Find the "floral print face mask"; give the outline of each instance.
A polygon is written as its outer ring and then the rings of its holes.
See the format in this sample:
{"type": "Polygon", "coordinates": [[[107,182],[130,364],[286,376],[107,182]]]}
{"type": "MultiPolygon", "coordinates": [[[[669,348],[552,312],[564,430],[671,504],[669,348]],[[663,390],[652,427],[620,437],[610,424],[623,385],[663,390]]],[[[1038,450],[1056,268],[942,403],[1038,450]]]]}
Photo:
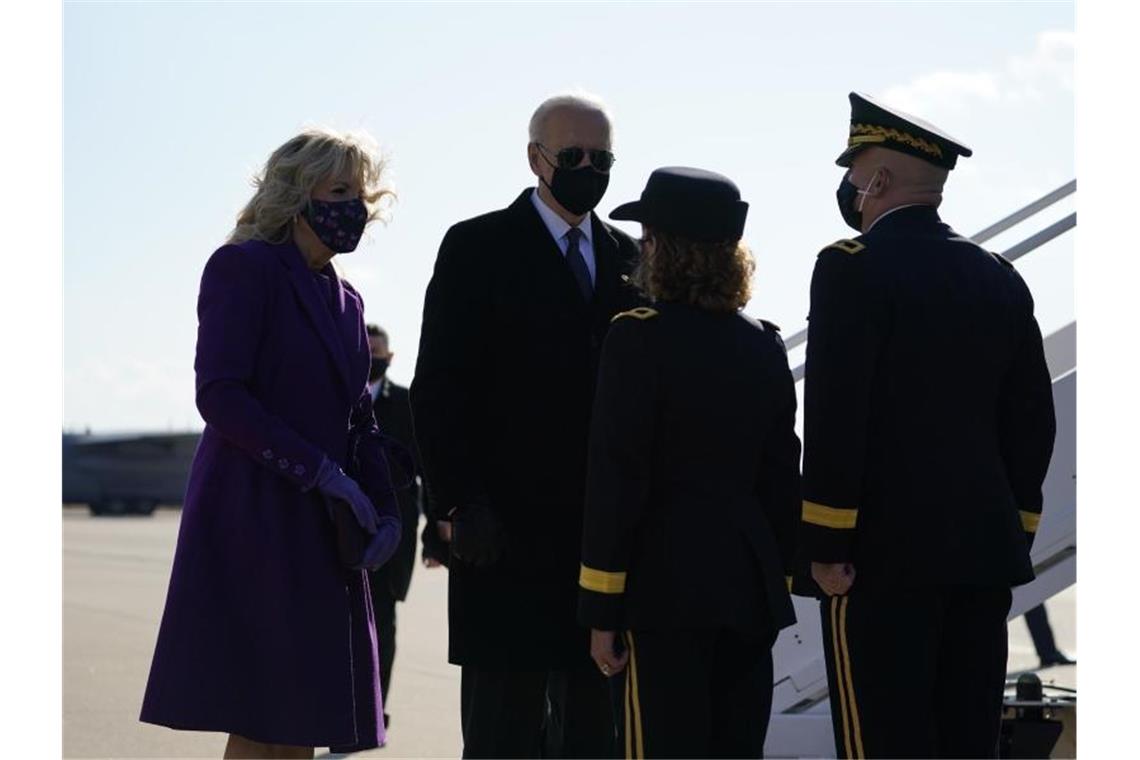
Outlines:
{"type": "Polygon", "coordinates": [[[345,253],[353,251],[358,245],[368,220],[368,211],[363,201],[358,198],[345,201],[324,201],[312,199],[304,212],[304,218],[317,236],[328,248],[337,253],[345,253]]]}

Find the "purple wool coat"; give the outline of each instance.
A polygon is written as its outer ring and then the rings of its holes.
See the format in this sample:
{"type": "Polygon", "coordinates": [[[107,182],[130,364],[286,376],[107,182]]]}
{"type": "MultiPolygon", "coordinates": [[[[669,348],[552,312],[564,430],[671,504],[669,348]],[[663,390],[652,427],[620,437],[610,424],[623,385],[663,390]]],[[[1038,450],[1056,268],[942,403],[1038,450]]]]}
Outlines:
{"type": "MultiPolygon", "coordinates": [[[[218,249],[207,263],[199,286],[196,401],[206,425],[190,474],[168,594],[140,717],[141,721],[182,729],[235,733],[255,741],[350,750],[373,748],[384,743],[377,645],[366,572],[345,570],[338,560],[333,525],[317,490],[310,488],[324,455],[345,466],[351,433],[378,433],[366,384],[370,359],[360,296],[327,265],[320,284],[294,245],[251,241],[218,249]]],[[[376,455],[360,473],[361,484],[382,513],[398,513],[395,499],[372,496],[392,489],[384,457],[376,455]]]]}

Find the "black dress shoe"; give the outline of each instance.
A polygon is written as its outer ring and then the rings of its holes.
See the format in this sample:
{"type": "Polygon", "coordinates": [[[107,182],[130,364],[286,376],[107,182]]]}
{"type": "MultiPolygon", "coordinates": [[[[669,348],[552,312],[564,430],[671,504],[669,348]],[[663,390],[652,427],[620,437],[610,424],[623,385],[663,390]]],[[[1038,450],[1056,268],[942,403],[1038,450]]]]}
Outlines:
{"type": "Polygon", "coordinates": [[[1043,658],[1042,656],[1040,667],[1043,668],[1061,665],[1076,665],[1076,661],[1068,657],[1059,651],[1043,658]]]}

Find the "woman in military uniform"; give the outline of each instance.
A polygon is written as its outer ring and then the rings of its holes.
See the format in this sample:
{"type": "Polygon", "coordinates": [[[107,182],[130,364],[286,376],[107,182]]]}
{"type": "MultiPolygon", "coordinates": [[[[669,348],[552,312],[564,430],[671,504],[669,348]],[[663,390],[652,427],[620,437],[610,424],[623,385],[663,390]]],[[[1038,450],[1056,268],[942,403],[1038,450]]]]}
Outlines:
{"type": "Polygon", "coordinates": [[[592,629],[591,653],[601,672],[614,678],[623,705],[619,729],[627,757],[761,757],[772,699],[772,645],[779,630],[795,622],[785,578],[791,574],[794,534],[800,517],[799,442],[794,431],[796,400],[785,351],[776,326],[739,313],[749,299],[754,260],[740,240],[748,207],[729,178],[690,168],[664,168],[653,172],[639,200],[616,208],[610,217],[643,224],[642,258],[633,279],[654,304],[617,315],[604,344],[592,422],[580,587],[579,622],[592,629]]]}

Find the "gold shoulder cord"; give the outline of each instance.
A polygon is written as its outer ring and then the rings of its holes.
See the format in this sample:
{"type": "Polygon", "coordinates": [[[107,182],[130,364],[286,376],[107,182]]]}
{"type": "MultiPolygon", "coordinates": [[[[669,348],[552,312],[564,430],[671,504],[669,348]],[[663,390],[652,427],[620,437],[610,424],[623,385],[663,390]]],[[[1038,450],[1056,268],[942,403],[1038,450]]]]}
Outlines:
{"type": "Polygon", "coordinates": [[[863,243],[849,239],[843,239],[831,244],[822,250],[836,249],[848,254],[857,254],[863,251],[866,247],[863,243]]]}
{"type": "Polygon", "coordinates": [[[630,317],[642,320],[648,319],[658,315],[658,311],[652,308],[646,307],[639,307],[634,309],[618,313],[612,318],[611,323],[619,319],[625,317],[630,317]]]}

